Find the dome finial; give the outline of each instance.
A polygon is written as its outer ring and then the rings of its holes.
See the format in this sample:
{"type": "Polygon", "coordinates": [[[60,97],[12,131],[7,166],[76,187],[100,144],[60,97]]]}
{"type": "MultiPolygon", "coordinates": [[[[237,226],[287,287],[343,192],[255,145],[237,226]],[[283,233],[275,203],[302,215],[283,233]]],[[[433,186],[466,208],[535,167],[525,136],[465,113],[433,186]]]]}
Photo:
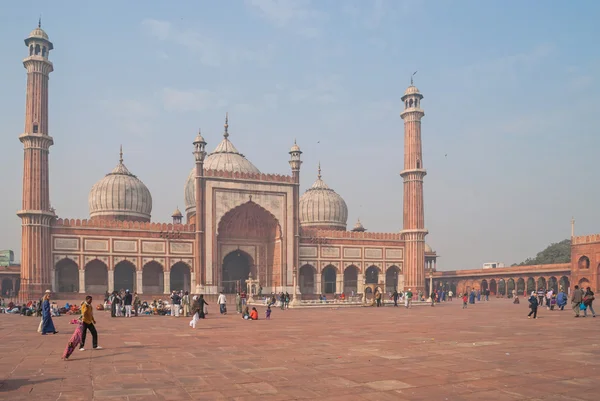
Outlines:
{"type": "Polygon", "coordinates": [[[321,165],[319,160],[318,167],[318,179],[321,179],[322,175],[321,177],[321,165]]]}
{"type": "Polygon", "coordinates": [[[123,152],[122,143],[120,146],[120,154],[119,163],[122,164],[123,162],[123,152]]]}
{"type": "Polygon", "coordinates": [[[411,76],[411,87],[413,84],[413,79],[414,75],[416,75],[418,71],[415,71],[411,76]]]}
{"type": "Polygon", "coordinates": [[[38,28],[41,28],[41,14],[38,21],[38,28]]]}
{"type": "Polygon", "coordinates": [[[223,133],[224,138],[228,138],[229,134],[228,133],[228,112],[226,112],[226,115],[224,127],[224,135],[223,133]]]}

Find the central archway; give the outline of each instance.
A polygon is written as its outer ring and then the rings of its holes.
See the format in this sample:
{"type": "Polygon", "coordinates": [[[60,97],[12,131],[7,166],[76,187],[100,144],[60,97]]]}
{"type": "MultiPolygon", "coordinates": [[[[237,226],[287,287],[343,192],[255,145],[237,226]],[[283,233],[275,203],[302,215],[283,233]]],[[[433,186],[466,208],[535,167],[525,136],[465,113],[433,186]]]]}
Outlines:
{"type": "Polygon", "coordinates": [[[251,200],[228,211],[221,219],[218,224],[217,241],[218,250],[222,263],[220,271],[216,272],[217,276],[217,281],[225,291],[234,291],[237,286],[231,283],[236,280],[246,280],[250,273],[267,292],[278,291],[288,284],[282,266],[284,255],[281,227],[277,219],[268,211],[251,200]],[[240,259],[236,262],[238,271],[234,271],[233,256],[228,255],[241,253],[240,248],[244,249],[246,260],[240,259]],[[229,258],[226,264],[225,258],[229,258]]]}
{"type": "Polygon", "coordinates": [[[249,278],[252,264],[250,256],[243,251],[237,250],[238,251],[233,251],[226,255],[223,262],[221,286],[224,293],[233,294],[245,288],[245,283],[249,278]]]}

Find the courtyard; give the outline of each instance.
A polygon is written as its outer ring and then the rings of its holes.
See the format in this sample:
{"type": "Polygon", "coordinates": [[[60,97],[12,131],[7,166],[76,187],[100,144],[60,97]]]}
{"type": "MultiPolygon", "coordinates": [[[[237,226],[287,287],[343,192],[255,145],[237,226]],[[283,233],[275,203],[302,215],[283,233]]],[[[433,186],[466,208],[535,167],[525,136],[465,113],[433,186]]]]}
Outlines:
{"type": "Polygon", "coordinates": [[[420,306],[407,311],[403,307],[273,310],[271,321],[264,320],[264,308],[259,308],[260,321],[245,321],[234,313],[219,317],[214,304],[210,306],[208,317],[193,331],[188,325],[189,319],[158,316],[131,318],[111,318],[107,312],[95,312],[102,350],[91,350],[91,337],[89,333],[85,352],[75,351],[69,361],[61,361],[61,354],[75,327],[69,323],[71,316],[53,318],[59,334],[43,336],[37,333],[38,318],[1,314],[0,322],[0,400],[19,400],[319,400],[599,400],[600,390],[600,318],[574,319],[571,311],[549,311],[541,309],[537,320],[528,320],[526,301],[517,306],[504,298],[463,308],[458,300],[434,307],[420,306]]]}

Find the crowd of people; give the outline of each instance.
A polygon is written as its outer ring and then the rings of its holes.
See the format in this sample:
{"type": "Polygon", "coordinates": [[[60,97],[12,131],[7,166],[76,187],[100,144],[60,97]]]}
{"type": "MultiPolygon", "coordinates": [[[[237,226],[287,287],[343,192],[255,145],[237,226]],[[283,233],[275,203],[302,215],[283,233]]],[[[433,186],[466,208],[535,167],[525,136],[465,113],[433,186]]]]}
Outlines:
{"type": "MultiPolygon", "coordinates": [[[[552,290],[539,289],[538,291],[532,291],[528,300],[530,311],[528,318],[537,319],[538,309],[545,305],[548,310],[553,310],[556,308],[562,311],[567,304],[568,296],[561,287],[559,294],[555,294],[552,290]]],[[[585,291],[576,284],[571,295],[571,306],[576,318],[580,317],[581,312],[583,312],[583,317],[587,317],[588,308],[591,313],[593,318],[597,317],[593,308],[593,302],[595,298],[594,293],[589,286],[585,291]]]]}

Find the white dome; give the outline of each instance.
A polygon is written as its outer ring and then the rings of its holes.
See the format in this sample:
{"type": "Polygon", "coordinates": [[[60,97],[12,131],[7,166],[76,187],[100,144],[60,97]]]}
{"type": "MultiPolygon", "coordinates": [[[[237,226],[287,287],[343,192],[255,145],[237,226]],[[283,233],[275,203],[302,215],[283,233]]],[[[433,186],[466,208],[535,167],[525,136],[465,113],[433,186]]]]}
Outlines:
{"type": "Polygon", "coordinates": [[[426,253],[430,253],[434,252],[432,248],[426,243],[425,246],[425,251],[426,253]]]}
{"type": "Polygon", "coordinates": [[[416,94],[420,94],[418,88],[411,84],[406,90],[404,94],[404,96],[416,94]]]}
{"type": "Polygon", "coordinates": [[[118,165],[108,174],[94,185],[90,191],[88,200],[90,213],[90,218],[103,219],[130,220],[141,221],[150,221],[152,208],[152,198],[150,192],[143,182],[134,175],[130,173],[123,163],[121,151],[121,157],[118,165]]]}
{"type": "Polygon", "coordinates": [[[300,223],[303,228],[316,228],[346,230],[348,211],[347,206],[343,198],[333,190],[329,188],[325,182],[321,179],[321,170],[319,164],[318,177],[314,184],[301,196],[299,201],[300,217],[300,223]]]}
{"type": "MultiPolygon", "coordinates": [[[[249,173],[260,174],[259,169],[254,166],[244,155],[239,152],[228,138],[228,124],[226,119],[225,127],[224,138],[214,151],[207,156],[204,162],[204,170],[215,170],[233,172],[249,173]]],[[[184,190],[184,196],[186,212],[189,215],[195,213],[195,166],[188,176],[184,190]]]]}

